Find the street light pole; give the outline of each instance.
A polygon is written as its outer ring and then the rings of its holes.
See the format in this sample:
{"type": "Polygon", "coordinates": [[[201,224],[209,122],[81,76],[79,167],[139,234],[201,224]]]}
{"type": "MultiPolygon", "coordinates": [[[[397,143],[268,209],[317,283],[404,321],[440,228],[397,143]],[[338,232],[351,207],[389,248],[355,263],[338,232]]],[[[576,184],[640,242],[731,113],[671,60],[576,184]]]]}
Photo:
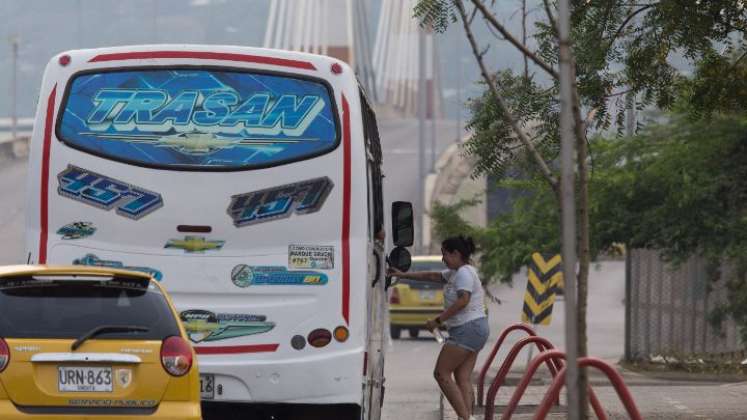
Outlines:
{"type": "Polygon", "coordinates": [[[431,139],[430,143],[431,147],[430,172],[435,174],[436,156],[436,152],[437,144],[436,140],[437,136],[436,117],[437,90],[437,82],[436,78],[437,72],[437,61],[435,33],[431,32],[428,37],[429,43],[430,60],[429,64],[431,85],[429,91],[429,102],[431,133],[431,139]]]}
{"type": "Polygon", "coordinates": [[[13,141],[17,140],[17,124],[18,120],[17,109],[17,78],[18,56],[19,40],[17,36],[12,36],[10,40],[12,48],[12,71],[11,94],[11,128],[13,141]]]}
{"type": "Polygon", "coordinates": [[[576,420],[580,419],[578,352],[578,342],[576,296],[576,264],[577,258],[576,239],[575,173],[574,168],[575,144],[572,109],[572,86],[574,75],[571,58],[570,43],[570,12],[568,0],[558,0],[559,74],[561,112],[560,119],[561,149],[561,200],[563,277],[565,284],[565,324],[566,330],[565,339],[567,367],[566,383],[568,412],[568,419],[576,420]]]}
{"type": "Polygon", "coordinates": [[[425,141],[426,127],[425,123],[426,115],[426,82],[425,78],[426,62],[426,37],[423,29],[419,27],[418,32],[418,117],[419,138],[418,151],[418,187],[419,185],[418,198],[417,225],[420,230],[420,234],[416,235],[417,239],[416,245],[418,252],[422,253],[424,244],[423,239],[424,234],[423,229],[423,225],[425,202],[425,180],[426,176],[425,171],[425,141]]]}

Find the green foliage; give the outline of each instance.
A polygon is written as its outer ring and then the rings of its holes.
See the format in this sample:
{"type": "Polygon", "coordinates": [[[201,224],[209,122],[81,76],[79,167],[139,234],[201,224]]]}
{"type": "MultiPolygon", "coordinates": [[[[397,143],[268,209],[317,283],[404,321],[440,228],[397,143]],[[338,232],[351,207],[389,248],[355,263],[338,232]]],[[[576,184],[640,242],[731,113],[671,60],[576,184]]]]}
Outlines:
{"type": "MultiPolygon", "coordinates": [[[[747,268],[747,140],[747,40],[747,13],[744,0],[645,0],[633,2],[614,0],[571,0],[571,34],[577,86],[582,115],[588,117],[592,170],[589,187],[591,254],[615,248],[615,244],[658,249],[675,264],[697,254],[714,261],[728,258],[747,268]],[[601,137],[612,127],[622,134],[627,98],[635,98],[636,109],[655,107],[673,114],[671,123],[645,129],[640,136],[630,139],[601,137]],[[688,67],[696,69],[691,76],[679,71],[688,67]]],[[[481,269],[487,279],[506,281],[527,262],[532,252],[558,250],[558,202],[538,175],[537,170],[487,88],[482,95],[469,101],[472,114],[467,126],[473,134],[462,150],[476,160],[475,175],[490,175],[503,181],[501,186],[530,192],[514,203],[511,211],[492,221],[487,229],[473,228],[458,218],[458,208],[437,207],[434,216],[438,236],[450,232],[471,232],[482,250],[481,269]],[[518,171],[530,180],[521,185],[504,181],[518,171]]],[[[524,77],[497,70],[492,76],[512,115],[529,135],[553,170],[559,147],[558,104],[558,80],[548,75],[524,77]]],[[[456,1],[462,1],[471,17],[475,1],[494,9],[495,2],[484,0],[419,0],[414,13],[423,25],[441,32],[456,21],[456,1]]],[[[534,33],[535,56],[557,70],[558,44],[553,21],[546,16],[536,21],[534,33]]],[[[714,323],[728,314],[747,328],[747,279],[742,275],[730,280],[730,302],[713,315],[714,323]]],[[[540,66],[532,65],[531,71],[544,72],[540,66]]]]}
{"type": "Polygon", "coordinates": [[[709,121],[690,121],[678,115],[668,124],[649,128],[636,138],[626,139],[601,140],[595,143],[595,170],[590,185],[592,225],[599,244],[604,247],[612,241],[628,243],[630,247],[659,249],[670,259],[676,262],[682,261],[695,254],[716,258],[740,256],[747,248],[747,210],[743,207],[747,196],[747,124],[746,118],[733,116],[718,116],[709,121]]]}
{"type": "MultiPolygon", "coordinates": [[[[468,101],[472,116],[466,127],[474,134],[464,145],[464,153],[477,158],[474,175],[491,175],[502,179],[507,170],[517,164],[527,171],[533,171],[535,167],[527,156],[514,132],[503,122],[505,117],[497,105],[490,91],[486,89],[481,97],[468,101]]],[[[543,88],[531,78],[527,79],[507,70],[496,73],[495,78],[500,93],[514,111],[519,124],[532,134],[532,140],[543,155],[549,160],[554,160],[559,154],[558,127],[559,123],[559,107],[556,88],[543,88]]]]}
{"type": "Polygon", "coordinates": [[[437,32],[445,32],[450,23],[454,23],[457,19],[455,12],[455,7],[452,0],[420,0],[414,8],[414,16],[421,22],[421,26],[433,28],[437,32]]]}
{"type": "MultiPolygon", "coordinates": [[[[635,95],[638,109],[653,105],[670,110],[684,86],[691,92],[688,99],[695,111],[706,115],[712,109],[724,109],[735,106],[745,109],[747,94],[745,74],[735,73],[730,56],[745,50],[747,15],[743,0],[702,0],[696,1],[668,0],[629,2],[614,0],[572,0],[571,5],[572,39],[576,66],[577,84],[584,113],[592,115],[591,128],[603,131],[615,126],[620,134],[623,130],[626,92],[635,95]],[[677,69],[687,65],[698,65],[697,79],[689,81],[677,69]]],[[[494,77],[513,114],[544,149],[546,162],[556,157],[559,142],[556,99],[558,89],[557,80],[540,83],[545,77],[527,80],[507,72],[498,72],[494,77]]],[[[474,115],[468,126],[474,134],[465,151],[477,159],[476,174],[490,173],[500,178],[505,175],[511,163],[526,163],[523,147],[519,144],[487,92],[469,103],[474,115]]],[[[415,17],[425,26],[442,32],[456,21],[456,0],[419,0],[415,8],[415,17]]],[[[533,35],[537,44],[536,55],[550,66],[557,68],[558,56],[557,39],[551,22],[546,16],[537,20],[533,35]]],[[[494,1],[474,0],[493,8],[494,1]]],[[[472,1],[462,1],[470,15],[472,1]]],[[[540,6],[535,17],[543,13],[540,6]]]]}
{"type": "MultiPolygon", "coordinates": [[[[716,325],[730,315],[740,326],[747,326],[747,177],[747,116],[714,114],[710,120],[693,120],[689,115],[675,114],[667,124],[649,126],[639,135],[632,138],[594,138],[594,168],[590,181],[591,256],[615,249],[617,244],[625,244],[631,248],[647,248],[660,250],[666,259],[677,265],[696,254],[712,261],[728,260],[738,265],[737,275],[728,279],[729,302],[711,315],[711,321],[716,325]]],[[[480,266],[485,278],[491,280],[510,281],[511,275],[526,265],[532,252],[553,253],[559,250],[559,240],[557,208],[554,194],[539,178],[526,181],[503,181],[499,186],[516,191],[529,191],[515,202],[510,212],[499,216],[484,229],[473,227],[459,218],[458,210],[473,203],[465,202],[453,207],[437,206],[433,216],[437,236],[441,237],[461,232],[468,232],[475,237],[481,251],[480,266]]],[[[743,334],[747,342],[747,328],[742,328],[743,334]]]]}
{"type": "Polygon", "coordinates": [[[747,51],[733,50],[731,55],[707,54],[698,64],[696,68],[695,77],[682,83],[683,95],[678,106],[688,111],[694,119],[709,118],[715,113],[744,113],[747,109],[747,68],[746,64],[747,51]]]}
{"type": "Polygon", "coordinates": [[[490,281],[510,282],[512,275],[522,267],[528,265],[532,252],[558,253],[560,249],[559,238],[559,221],[554,197],[543,181],[508,181],[500,184],[505,188],[520,191],[531,191],[531,194],[523,194],[514,204],[511,212],[500,216],[491,222],[485,230],[471,225],[460,218],[459,211],[465,207],[475,204],[474,200],[463,201],[453,206],[435,205],[431,216],[434,221],[436,238],[441,239],[454,235],[467,233],[474,238],[479,252],[479,265],[483,280],[490,281]]]}

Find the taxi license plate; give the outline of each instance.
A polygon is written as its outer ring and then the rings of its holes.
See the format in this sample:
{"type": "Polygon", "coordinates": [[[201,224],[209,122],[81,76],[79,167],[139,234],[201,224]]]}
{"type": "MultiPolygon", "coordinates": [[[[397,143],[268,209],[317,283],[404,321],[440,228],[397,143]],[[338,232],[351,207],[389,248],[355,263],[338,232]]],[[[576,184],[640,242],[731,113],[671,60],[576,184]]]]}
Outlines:
{"type": "Polygon", "coordinates": [[[215,392],[215,384],[214,375],[200,375],[200,391],[201,399],[213,399],[215,392]]]}
{"type": "Polygon", "coordinates": [[[113,392],[112,367],[58,367],[58,388],[60,392],[113,392]]]}
{"type": "Polygon", "coordinates": [[[420,299],[423,300],[433,300],[435,297],[435,291],[421,291],[419,292],[420,296],[420,299]]]}

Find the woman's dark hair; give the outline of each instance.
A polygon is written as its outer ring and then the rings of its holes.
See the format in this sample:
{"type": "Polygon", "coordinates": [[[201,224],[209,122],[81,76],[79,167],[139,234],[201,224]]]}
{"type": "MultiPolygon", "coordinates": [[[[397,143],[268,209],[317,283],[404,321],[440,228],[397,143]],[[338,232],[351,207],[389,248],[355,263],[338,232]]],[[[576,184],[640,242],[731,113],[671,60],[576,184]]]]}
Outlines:
{"type": "Polygon", "coordinates": [[[442,248],[450,252],[458,251],[462,257],[465,262],[469,261],[471,256],[475,251],[476,248],[474,242],[471,237],[460,235],[458,236],[450,237],[444,240],[441,244],[442,248]]]}

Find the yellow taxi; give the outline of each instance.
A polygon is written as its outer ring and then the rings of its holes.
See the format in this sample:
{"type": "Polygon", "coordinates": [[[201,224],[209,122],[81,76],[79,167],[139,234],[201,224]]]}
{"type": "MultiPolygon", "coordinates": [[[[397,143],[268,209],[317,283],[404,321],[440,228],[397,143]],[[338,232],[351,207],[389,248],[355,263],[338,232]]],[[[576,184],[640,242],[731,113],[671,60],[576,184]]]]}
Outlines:
{"type": "Polygon", "coordinates": [[[150,275],[122,270],[73,266],[26,266],[0,266],[0,396],[0,420],[27,419],[64,420],[77,419],[130,419],[134,418],[196,420],[201,418],[199,379],[195,355],[172,303],[161,286],[150,275]]]}
{"type": "MultiPolygon", "coordinates": [[[[440,314],[444,308],[443,285],[438,283],[406,279],[401,279],[391,288],[389,300],[390,324],[390,334],[393,339],[399,339],[403,329],[408,330],[409,336],[413,338],[417,338],[421,330],[425,329],[425,322],[440,314]]],[[[429,271],[442,271],[446,269],[441,255],[413,256],[410,272],[429,271]]]]}

